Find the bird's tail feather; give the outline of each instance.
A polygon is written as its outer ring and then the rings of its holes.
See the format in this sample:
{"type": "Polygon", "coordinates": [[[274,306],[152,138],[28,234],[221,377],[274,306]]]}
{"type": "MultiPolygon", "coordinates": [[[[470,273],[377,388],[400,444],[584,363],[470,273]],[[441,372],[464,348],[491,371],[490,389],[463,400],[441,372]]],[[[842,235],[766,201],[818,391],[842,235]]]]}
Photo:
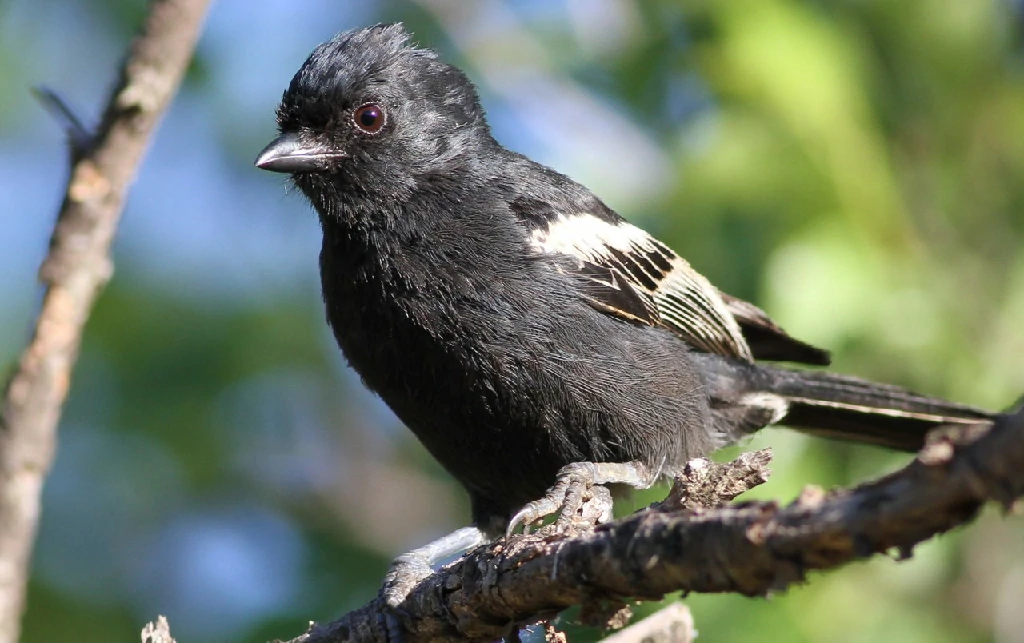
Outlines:
{"type": "Polygon", "coordinates": [[[709,358],[708,384],[713,410],[717,407],[720,421],[726,421],[723,433],[734,435],[758,428],[767,422],[776,422],[824,437],[879,445],[913,452],[923,446],[926,432],[940,425],[991,422],[996,415],[980,409],[918,394],[899,387],[876,383],[853,377],[818,371],[801,371],[760,364],[756,365],[704,355],[709,358]]]}

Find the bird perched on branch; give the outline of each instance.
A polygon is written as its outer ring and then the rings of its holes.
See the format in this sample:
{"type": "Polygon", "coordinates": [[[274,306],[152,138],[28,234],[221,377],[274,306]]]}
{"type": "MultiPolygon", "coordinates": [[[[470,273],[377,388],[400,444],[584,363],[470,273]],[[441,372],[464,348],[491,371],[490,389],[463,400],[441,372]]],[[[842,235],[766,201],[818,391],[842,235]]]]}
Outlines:
{"type": "Polygon", "coordinates": [[[463,72],[413,44],[401,25],[379,25],[343,33],[315,49],[292,80],[276,113],[280,134],[257,158],[258,168],[287,174],[317,210],[323,229],[320,269],[328,322],[348,362],[470,494],[474,525],[405,559],[431,560],[559,510],[578,499],[581,484],[625,483],[640,487],[688,462],[777,421],[819,435],[912,450],[922,445],[926,431],[940,424],[990,422],[989,412],[854,378],[760,363],[763,359],[826,366],[829,354],[790,336],[756,306],[721,292],[667,246],[616,214],[588,189],[553,170],[506,149],[493,139],[474,87],[463,72]]]}

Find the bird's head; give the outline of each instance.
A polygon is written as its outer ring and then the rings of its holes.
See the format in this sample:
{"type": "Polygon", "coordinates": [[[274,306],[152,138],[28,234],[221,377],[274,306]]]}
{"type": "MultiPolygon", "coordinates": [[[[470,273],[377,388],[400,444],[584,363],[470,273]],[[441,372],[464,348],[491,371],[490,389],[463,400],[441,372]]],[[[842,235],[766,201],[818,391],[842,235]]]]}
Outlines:
{"type": "Polygon", "coordinates": [[[459,69],[439,61],[435,53],[410,44],[409,35],[400,24],[374,26],[345,32],[316,48],[301,67],[285,92],[277,112],[280,135],[261,152],[255,163],[261,169],[291,174],[297,186],[315,202],[327,194],[351,191],[367,194],[401,194],[413,189],[421,177],[444,172],[491,138],[473,85],[459,69]]]}

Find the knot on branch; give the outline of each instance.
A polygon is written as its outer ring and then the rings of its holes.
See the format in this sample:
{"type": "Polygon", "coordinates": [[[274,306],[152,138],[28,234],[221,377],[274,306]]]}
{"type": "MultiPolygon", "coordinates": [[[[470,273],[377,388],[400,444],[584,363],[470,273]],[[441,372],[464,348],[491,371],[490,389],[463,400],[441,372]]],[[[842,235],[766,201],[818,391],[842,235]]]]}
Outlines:
{"type": "Polygon", "coordinates": [[[717,463],[705,458],[691,459],[676,477],[673,486],[665,500],[651,507],[660,511],[686,510],[698,512],[705,509],[723,506],[741,494],[767,481],[771,473],[769,466],[772,456],[771,448],[767,448],[757,451],[743,454],[733,461],[725,463],[717,463]]]}

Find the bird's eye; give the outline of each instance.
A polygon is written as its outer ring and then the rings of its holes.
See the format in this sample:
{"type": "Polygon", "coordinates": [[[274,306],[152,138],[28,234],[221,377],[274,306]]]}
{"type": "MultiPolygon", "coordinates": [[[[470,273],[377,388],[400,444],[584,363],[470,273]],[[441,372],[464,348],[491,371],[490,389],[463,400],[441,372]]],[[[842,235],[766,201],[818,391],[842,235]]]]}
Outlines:
{"type": "Polygon", "coordinates": [[[375,134],[379,132],[385,124],[386,118],[384,110],[378,105],[374,103],[369,103],[361,106],[356,109],[353,114],[353,118],[356,126],[364,132],[370,134],[375,134]]]}

